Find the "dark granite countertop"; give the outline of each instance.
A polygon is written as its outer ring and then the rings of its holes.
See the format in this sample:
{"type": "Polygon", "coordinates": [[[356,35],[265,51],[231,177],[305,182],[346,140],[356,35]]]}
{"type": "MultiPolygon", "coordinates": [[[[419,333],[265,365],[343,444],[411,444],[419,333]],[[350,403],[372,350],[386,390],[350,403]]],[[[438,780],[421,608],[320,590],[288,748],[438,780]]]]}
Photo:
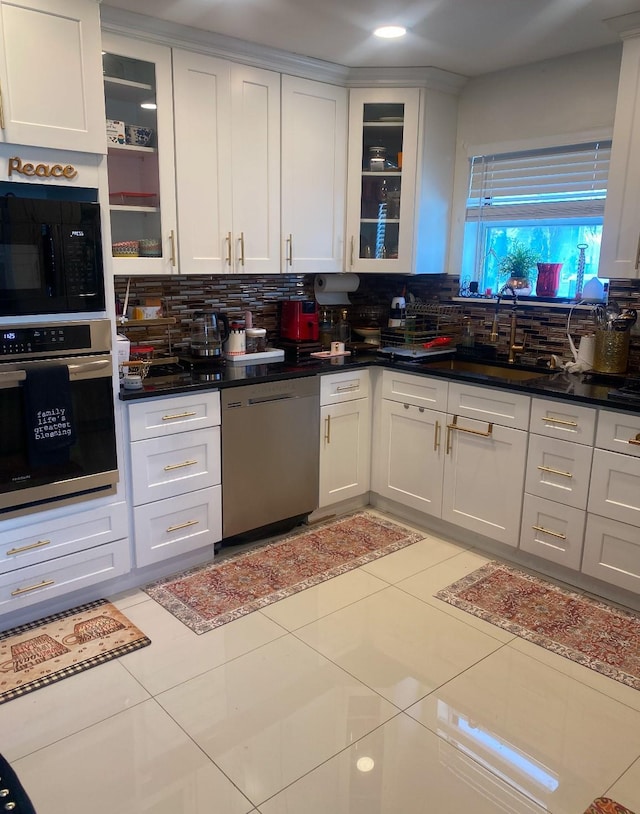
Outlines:
{"type": "MultiPolygon", "coordinates": [[[[618,389],[623,383],[624,377],[604,376],[597,374],[539,370],[539,376],[519,381],[494,378],[484,373],[445,369],[435,366],[444,357],[422,360],[408,360],[368,354],[327,360],[310,360],[250,365],[223,364],[207,372],[191,371],[175,372],[168,375],[146,377],[141,390],[127,390],[121,387],[120,400],[129,401],[158,396],[168,396],[191,392],[282,380],[374,366],[439,377],[516,391],[526,394],[580,402],[588,405],[619,409],[629,412],[640,412],[640,400],[636,402],[628,401],[618,394],[618,389]]],[[[519,368],[498,361],[490,364],[513,369],[519,368]]]]}

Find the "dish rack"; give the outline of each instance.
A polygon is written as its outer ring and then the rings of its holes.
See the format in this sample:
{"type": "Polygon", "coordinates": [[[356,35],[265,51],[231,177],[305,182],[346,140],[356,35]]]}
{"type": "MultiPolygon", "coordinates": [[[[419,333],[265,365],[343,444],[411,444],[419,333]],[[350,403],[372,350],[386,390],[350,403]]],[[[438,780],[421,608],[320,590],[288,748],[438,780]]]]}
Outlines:
{"type": "Polygon", "coordinates": [[[413,356],[428,354],[430,349],[423,346],[438,339],[450,338],[451,342],[447,344],[435,344],[433,350],[442,350],[448,347],[454,347],[460,338],[462,330],[462,310],[457,304],[427,303],[416,301],[407,304],[404,314],[404,324],[398,327],[390,327],[381,329],[381,350],[391,352],[404,351],[413,356]]]}

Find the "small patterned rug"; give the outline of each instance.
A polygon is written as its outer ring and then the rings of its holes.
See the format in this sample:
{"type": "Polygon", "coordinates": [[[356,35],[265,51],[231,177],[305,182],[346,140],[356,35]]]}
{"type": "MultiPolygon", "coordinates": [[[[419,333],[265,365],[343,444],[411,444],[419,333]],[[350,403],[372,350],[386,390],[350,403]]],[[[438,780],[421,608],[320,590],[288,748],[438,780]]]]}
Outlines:
{"type": "Polygon", "coordinates": [[[497,562],[491,562],[437,593],[436,597],[521,637],[636,689],[640,689],[640,616],[570,590],[556,586],[537,577],[497,562]]]}
{"type": "Polygon", "coordinates": [[[101,599],[0,633],[0,704],[151,644],[150,640],[123,614],[107,600],[101,599]]]}
{"type": "Polygon", "coordinates": [[[609,798],[601,797],[595,800],[583,814],[634,814],[631,810],[609,798]]]}
{"type": "Polygon", "coordinates": [[[284,538],[278,541],[222,561],[192,569],[182,574],[155,582],[143,589],[155,600],[196,633],[201,634],[305,589],[414,543],[424,537],[392,522],[365,512],[358,513],[284,538]]]}

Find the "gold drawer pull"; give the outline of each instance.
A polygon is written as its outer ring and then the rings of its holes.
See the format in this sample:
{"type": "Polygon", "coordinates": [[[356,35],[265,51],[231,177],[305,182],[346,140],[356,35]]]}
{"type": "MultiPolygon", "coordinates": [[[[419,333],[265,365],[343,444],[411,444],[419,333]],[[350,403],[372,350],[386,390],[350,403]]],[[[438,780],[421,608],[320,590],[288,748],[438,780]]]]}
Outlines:
{"type": "Polygon", "coordinates": [[[533,529],[549,535],[563,540],[567,539],[566,535],[561,533],[552,531],[541,526],[533,525],[532,528],[533,529]]]}
{"type": "Polygon", "coordinates": [[[434,451],[438,451],[440,447],[440,433],[441,429],[440,426],[440,422],[436,419],[434,427],[434,451]]]}
{"type": "Polygon", "coordinates": [[[493,423],[488,423],[486,431],[482,431],[469,428],[462,427],[457,424],[457,417],[459,416],[454,416],[453,422],[446,427],[449,429],[454,430],[483,437],[488,437],[492,436],[493,423]]]}
{"type": "Polygon", "coordinates": [[[184,523],[171,526],[166,529],[166,532],[169,533],[189,527],[195,525],[199,524],[200,521],[196,520],[191,520],[184,523]]]}
{"type": "Polygon", "coordinates": [[[573,477],[574,474],[554,469],[553,468],[541,465],[538,465],[538,469],[541,471],[550,473],[558,475],[569,478],[573,477]]]}
{"type": "Polygon", "coordinates": [[[11,556],[48,545],[52,542],[49,540],[40,540],[36,542],[19,548],[14,548],[7,551],[7,556],[11,556]]]}
{"type": "Polygon", "coordinates": [[[181,463],[168,465],[164,466],[164,471],[169,471],[190,466],[194,465],[198,463],[198,461],[194,459],[195,460],[188,460],[181,463]]]}
{"type": "Polygon", "coordinates": [[[162,419],[163,421],[179,419],[180,418],[184,418],[196,415],[196,411],[186,411],[179,414],[172,414],[163,416],[162,419]]]}
{"type": "Polygon", "coordinates": [[[562,426],[578,427],[578,423],[574,421],[567,420],[546,416],[545,416],[540,419],[546,422],[551,422],[557,424],[564,425],[562,426]]]}
{"type": "Polygon", "coordinates": [[[326,427],[325,440],[327,444],[331,444],[330,437],[330,423],[331,417],[329,414],[326,419],[326,427]]]}
{"type": "Polygon", "coordinates": [[[337,386],[336,388],[336,392],[348,392],[356,390],[359,388],[359,384],[351,384],[353,385],[337,386]]]}
{"type": "Polygon", "coordinates": [[[11,596],[16,596],[51,585],[55,584],[55,580],[45,580],[35,585],[29,586],[12,591],[11,596]]]}
{"type": "Polygon", "coordinates": [[[628,443],[634,445],[640,445],[640,433],[639,433],[634,437],[636,438],[630,439],[629,438],[628,443]]]}

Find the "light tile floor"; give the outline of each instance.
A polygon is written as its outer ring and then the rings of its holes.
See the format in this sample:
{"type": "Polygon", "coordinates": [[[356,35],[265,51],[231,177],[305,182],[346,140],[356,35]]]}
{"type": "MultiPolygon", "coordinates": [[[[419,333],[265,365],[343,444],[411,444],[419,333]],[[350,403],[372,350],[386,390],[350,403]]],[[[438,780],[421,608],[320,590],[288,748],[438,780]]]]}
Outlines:
{"type": "Polygon", "coordinates": [[[0,706],[0,751],[12,762],[40,814],[183,814],[494,814],[511,812],[581,814],[595,796],[609,795],[640,814],[640,693],[436,600],[433,593],[488,561],[480,552],[426,534],[423,541],[198,637],[140,590],[111,599],[153,640],[151,646],[0,706]]]}

